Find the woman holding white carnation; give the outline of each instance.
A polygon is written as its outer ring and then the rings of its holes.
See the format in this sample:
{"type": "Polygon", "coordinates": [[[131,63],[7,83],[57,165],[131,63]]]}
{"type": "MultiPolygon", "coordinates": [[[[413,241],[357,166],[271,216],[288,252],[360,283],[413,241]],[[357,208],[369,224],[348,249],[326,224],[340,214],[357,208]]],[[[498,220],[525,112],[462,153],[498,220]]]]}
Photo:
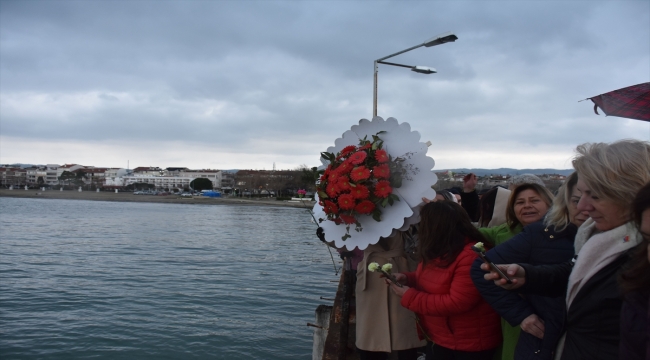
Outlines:
{"type": "Polygon", "coordinates": [[[421,337],[427,340],[426,354],[427,359],[443,360],[448,359],[480,359],[491,360],[496,349],[502,341],[499,315],[481,297],[470,277],[470,268],[477,255],[470,247],[478,242],[485,241],[483,235],[473,226],[469,217],[461,205],[448,201],[439,201],[425,204],[421,211],[418,251],[421,260],[415,272],[395,273],[395,279],[404,286],[398,286],[386,280],[393,292],[400,297],[402,306],[416,313],[418,318],[418,329],[421,337]]]}
{"type": "Polygon", "coordinates": [[[387,359],[389,353],[396,352],[398,360],[416,360],[418,356],[416,349],[422,347],[425,343],[418,338],[414,314],[400,305],[400,298],[390,291],[381,277],[368,271],[377,271],[383,268],[385,272],[396,271],[406,272],[414,270],[417,265],[417,261],[411,259],[405,252],[405,239],[407,232],[396,232],[393,236],[380,239],[377,244],[369,245],[364,251],[363,260],[357,265],[356,302],[356,346],[361,360],[378,360],[387,359]],[[375,263],[370,270],[369,265],[375,263]]]}

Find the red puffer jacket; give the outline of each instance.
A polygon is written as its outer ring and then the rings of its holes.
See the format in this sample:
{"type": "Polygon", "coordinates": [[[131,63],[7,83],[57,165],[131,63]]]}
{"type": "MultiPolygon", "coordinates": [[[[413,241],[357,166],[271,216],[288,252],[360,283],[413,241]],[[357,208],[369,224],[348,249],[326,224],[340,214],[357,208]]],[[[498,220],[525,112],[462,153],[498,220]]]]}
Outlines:
{"type": "Polygon", "coordinates": [[[476,242],[468,242],[455,261],[446,268],[436,267],[436,261],[430,261],[424,269],[421,262],[415,272],[406,273],[410,289],[406,291],[401,301],[402,306],[418,314],[422,328],[433,342],[449,349],[464,351],[478,351],[487,350],[497,347],[502,341],[500,318],[490,305],[484,301],[475,287],[470,277],[470,267],[477,256],[470,248],[476,242]]]}

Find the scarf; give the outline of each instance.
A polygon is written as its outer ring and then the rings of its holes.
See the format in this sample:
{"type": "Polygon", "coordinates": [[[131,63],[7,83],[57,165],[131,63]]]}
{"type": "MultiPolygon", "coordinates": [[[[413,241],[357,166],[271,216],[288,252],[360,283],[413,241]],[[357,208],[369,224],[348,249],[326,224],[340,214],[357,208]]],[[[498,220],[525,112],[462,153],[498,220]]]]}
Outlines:
{"type": "MultiPolygon", "coordinates": [[[[632,222],[628,222],[616,228],[598,234],[593,219],[589,218],[578,230],[574,243],[575,252],[578,256],[569,277],[566,299],[567,309],[568,310],[572,302],[583,285],[603,268],[618,258],[620,254],[636,246],[642,241],[642,237],[632,222]]],[[[559,360],[562,355],[566,338],[566,333],[564,333],[558,343],[556,353],[554,359],[559,360]]]]}
{"type": "Polygon", "coordinates": [[[576,235],[574,244],[575,248],[575,252],[578,256],[570,275],[568,285],[566,298],[567,310],[579,291],[586,282],[603,268],[618,258],[620,254],[636,246],[643,240],[632,221],[628,222],[616,228],[597,234],[596,223],[590,218],[580,227],[576,235]]]}

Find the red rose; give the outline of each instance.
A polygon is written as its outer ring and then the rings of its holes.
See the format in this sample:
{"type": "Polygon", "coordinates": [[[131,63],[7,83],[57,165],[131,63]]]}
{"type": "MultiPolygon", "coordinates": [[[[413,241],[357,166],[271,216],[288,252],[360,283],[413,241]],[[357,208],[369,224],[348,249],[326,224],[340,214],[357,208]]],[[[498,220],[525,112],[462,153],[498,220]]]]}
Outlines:
{"type": "Polygon", "coordinates": [[[392,189],[389,182],[384,180],[378,182],[375,186],[374,193],[375,195],[381,198],[385,198],[392,193],[392,189]]]}
{"type": "Polygon", "coordinates": [[[355,210],[357,213],[364,214],[370,214],[375,208],[375,204],[372,202],[368,200],[364,200],[359,203],[359,204],[355,206],[355,210]]]}
{"type": "Polygon", "coordinates": [[[367,155],[365,151],[358,151],[350,156],[348,160],[351,163],[355,165],[358,165],[362,163],[366,159],[367,155]]]}
{"type": "Polygon", "coordinates": [[[324,204],[325,202],[324,210],[326,214],[338,214],[338,210],[339,211],[337,206],[334,202],[327,200],[325,200],[324,204]]]}
{"type": "Polygon", "coordinates": [[[344,214],[340,214],[339,216],[342,221],[346,224],[352,224],[356,223],[356,218],[353,216],[344,214]]]}
{"type": "Polygon", "coordinates": [[[345,157],[356,150],[357,149],[356,146],[352,145],[350,145],[343,148],[344,149],[340,152],[340,156],[342,157],[345,157]]]}
{"type": "Polygon", "coordinates": [[[353,169],[350,175],[352,179],[356,182],[364,180],[369,178],[370,174],[370,171],[364,166],[358,166],[353,169]]]}
{"type": "Polygon", "coordinates": [[[375,152],[375,158],[378,162],[383,163],[388,162],[389,160],[389,158],[385,150],[380,149],[375,152]]]}
{"type": "Polygon", "coordinates": [[[340,166],[336,168],[335,173],[338,175],[346,175],[352,170],[353,166],[352,164],[346,161],[338,165],[340,166]]]}
{"type": "Polygon", "coordinates": [[[351,188],[351,190],[350,194],[356,199],[367,199],[370,193],[367,187],[363,185],[358,185],[356,186],[351,188]]]}
{"type": "Polygon", "coordinates": [[[339,192],[342,192],[350,190],[351,187],[349,182],[349,178],[346,176],[341,176],[337,181],[337,185],[339,192]]]}
{"type": "Polygon", "coordinates": [[[382,178],[386,179],[389,178],[390,174],[389,166],[387,164],[383,164],[381,165],[375,166],[373,169],[373,174],[375,178],[382,178]]]}
{"type": "Polygon", "coordinates": [[[338,197],[338,207],[343,210],[349,210],[353,209],[356,204],[353,196],[349,194],[343,194],[338,197]]]}
{"type": "Polygon", "coordinates": [[[338,189],[335,183],[329,183],[327,186],[326,191],[327,195],[331,198],[333,198],[337,196],[338,194],[338,189]]]}

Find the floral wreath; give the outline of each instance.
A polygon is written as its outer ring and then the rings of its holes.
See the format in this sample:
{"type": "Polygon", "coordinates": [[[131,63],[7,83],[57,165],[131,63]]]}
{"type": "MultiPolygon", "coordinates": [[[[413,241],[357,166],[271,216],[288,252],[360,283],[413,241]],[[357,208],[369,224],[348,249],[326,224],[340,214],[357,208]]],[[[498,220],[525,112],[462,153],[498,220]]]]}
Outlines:
{"type": "Polygon", "coordinates": [[[419,222],[419,209],[422,197],[433,198],[436,192],[430,187],[437,182],[437,177],[431,170],[435,164],[432,158],[426,155],[428,146],[420,141],[419,132],[411,131],[409,123],[398,123],[396,119],[376,117],[371,121],[363,119],[335,141],[335,146],[328,148],[326,152],[321,153],[321,175],[317,184],[317,203],[313,209],[314,216],[324,230],[326,241],[334,243],[336,247],[351,250],[357,247],[363,250],[369,245],[377,243],[381,237],[389,237],[394,230],[407,230],[411,224],[419,222]]]}

